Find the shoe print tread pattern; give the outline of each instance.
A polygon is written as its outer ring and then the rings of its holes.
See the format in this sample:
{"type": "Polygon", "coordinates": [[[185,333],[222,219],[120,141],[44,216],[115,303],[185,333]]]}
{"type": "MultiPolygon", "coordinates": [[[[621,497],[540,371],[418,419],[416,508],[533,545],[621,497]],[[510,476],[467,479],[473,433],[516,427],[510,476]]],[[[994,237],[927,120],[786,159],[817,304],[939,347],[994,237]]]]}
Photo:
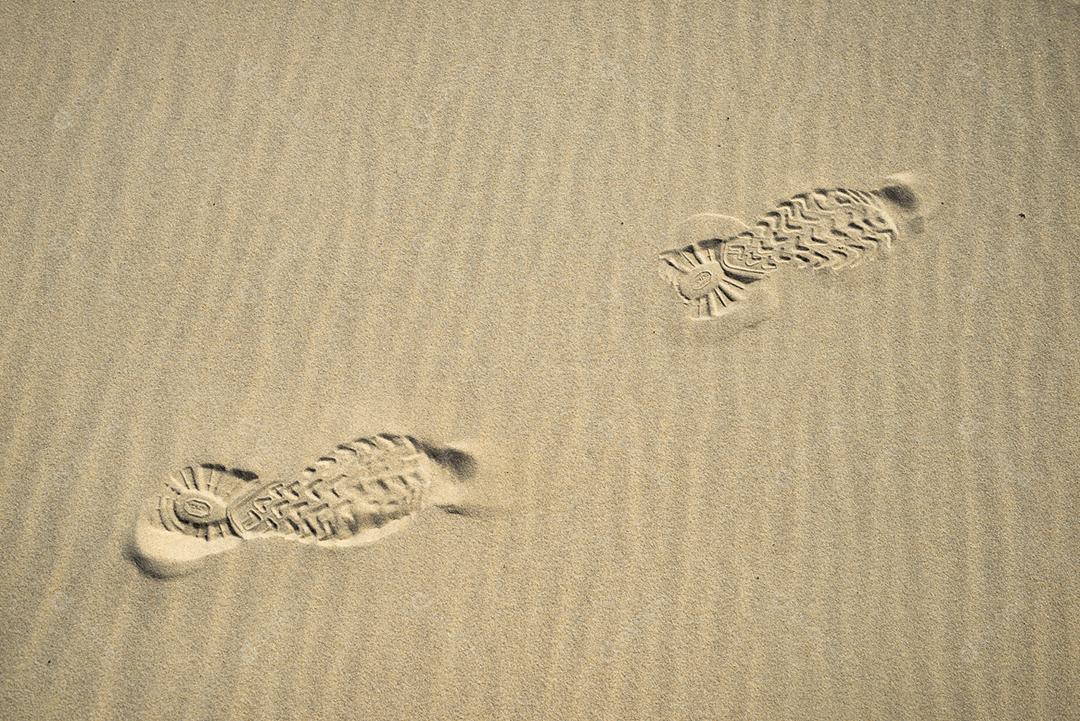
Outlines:
{"type": "MultiPolygon", "coordinates": [[[[721,317],[746,296],[748,286],[786,265],[822,270],[840,270],[857,265],[868,257],[890,248],[898,236],[897,227],[887,207],[893,197],[885,197],[882,192],[835,188],[802,193],[784,201],[758,219],[747,229],[729,237],[708,239],[660,253],[663,274],[676,289],[684,303],[693,306],[697,318],[721,317]]],[[[897,186],[889,186],[890,193],[904,192],[897,186]]]]}
{"type": "Polygon", "coordinates": [[[422,509],[426,491],[432,483],[431,461],[407,436],[379,435],[338,446],[333,453],[323,457],[304,471],[298,480],[271,483],[255,489],[229,506],[228,518],[233,530],[242,537],[271,534],[296,537],[301,540],[346,540],[364,529],[381,527],[389,522],[411,515],[422,509]]]}

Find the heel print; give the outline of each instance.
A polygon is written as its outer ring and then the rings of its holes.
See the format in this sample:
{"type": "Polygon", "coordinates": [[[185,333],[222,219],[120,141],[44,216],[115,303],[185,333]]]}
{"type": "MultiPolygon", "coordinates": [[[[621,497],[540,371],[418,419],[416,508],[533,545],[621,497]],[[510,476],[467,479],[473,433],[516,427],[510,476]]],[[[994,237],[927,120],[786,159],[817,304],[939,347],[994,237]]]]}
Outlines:
{"type": "Polygon", "coordinates": [[[695,318],[717,318],[730,312],[734,305],[746,297],[747,284],[728,275],[710,248],[693,246],[688,248],[661,253],[661,259],[676,272],[669,274],[669,281],[674,285],[682,300],[693,308],[695,318]]]}

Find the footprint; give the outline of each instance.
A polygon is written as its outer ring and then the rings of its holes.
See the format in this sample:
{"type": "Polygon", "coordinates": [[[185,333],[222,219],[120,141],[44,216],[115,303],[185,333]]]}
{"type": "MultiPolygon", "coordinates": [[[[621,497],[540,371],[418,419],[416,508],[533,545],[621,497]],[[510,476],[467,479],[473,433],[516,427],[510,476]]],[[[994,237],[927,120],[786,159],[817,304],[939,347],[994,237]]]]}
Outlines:
{"type": "Polygon", "coordinates": [[[279,537],[326,546],[351,546],[374,542],[404,527],[422,510],[432,505],[459,514],[464,500],[465,482],[477,476],[476,458],[460,446],[437,446],[406,435],[381,434],[342,444],[289,481],[261,481],[252,473],[210,464],[188,467],[174,473],[157,495],[147,501],[138,517],[131,550],[135,561],[152,575],[169,576],[186,572],[207,557],[225,552],[248,540],[279,537]]]}
{"type": "Polygon", "coordinates": [[[820,189],[800,194],[783,201],[748,227],[729,216],[694,216],[686,222],[698,233],[692,243],[661,253],[662,273],[685,304],[692,306],[695,319],[711,319],[725,317],[746,306],[753,292],[761,287],[765,279],[783,266],[805,267],[826,271],[839,271],[856,266],[869,257],[887,251],[898,237],[900,224],[918,231],[922,203],[912,175],[890,177],[879,189],[868,191],[840,188],[820,189]],[[713,233],[703,236],[702,218],[715,218],[713,233]]]}

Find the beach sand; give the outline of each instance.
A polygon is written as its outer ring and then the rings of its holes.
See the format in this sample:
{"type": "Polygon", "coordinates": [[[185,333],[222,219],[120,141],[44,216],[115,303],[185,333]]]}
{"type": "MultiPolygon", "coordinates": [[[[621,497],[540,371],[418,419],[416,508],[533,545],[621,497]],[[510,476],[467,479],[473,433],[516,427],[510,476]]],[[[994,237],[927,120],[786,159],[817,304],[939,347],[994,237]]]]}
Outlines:
{"type": "Polygon", "coordinates": [[[893,4],[801,1],[781,3],[388,4],[380,8],[7,2],[0,11],[0,530],[0,706],[4,719],[1063,719],[1079,717],[1080,263],[1079,4],[1065,1],[893,4]],[[277,540],[242,543],[183,577],[156,579],[131,562],[130,541],[139,509],[178,468],[209,461],[285,480],[341,441],[387,430],[483,442],[482,512],[465,516],[427,509],[407,528],[367,547],[335,548],[277,540]],[[772,310],[758,323],[696,322],[658,271],[658,259],[699,212],[753,221],[782,199],[820,186],[866,188],[895,171],[914,171],[934,190],[921,233],[902,233],[891,251],[840,274],[789,271],[771,280],[772,310]]]}

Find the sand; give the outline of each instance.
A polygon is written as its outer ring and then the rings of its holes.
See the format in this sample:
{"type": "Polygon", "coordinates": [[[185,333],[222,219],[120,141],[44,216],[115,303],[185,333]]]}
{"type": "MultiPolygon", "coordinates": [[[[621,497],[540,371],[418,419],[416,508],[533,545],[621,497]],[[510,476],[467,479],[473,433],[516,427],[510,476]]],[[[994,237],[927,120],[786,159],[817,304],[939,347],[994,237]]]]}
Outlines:
{"type": "Polygon", "coordinates": [[[7,2],[0,11],[0,392],[1,704],[4,719],[1063,719],[1080,717],[1080,575],[1077,570],[1080,442],[1078,83],[1080,6],[1066,1],[895,4],[803,1],[780,3],[391,4],[381,8],[7,2]],[[484,445],[481,512],[466,516],[430,508],[375,544],[342,548],[278,539],[239,544],[188,574],[162,580],[139,569],[128,550],[140,508],[176,470],[205,461],[286,479],[340,441],[391,430],[484,445]],[[683,241],[688,218],[705,212],[751,222],[785,198],[820,187],[866,188],[895,171],[915,171],[937,194],[920,233],[900,234],[891,251],[838,274],[790,271],[771,279],[772,310],[757,323],[696,322],[658,270],[659,254],[683,241]]]}

